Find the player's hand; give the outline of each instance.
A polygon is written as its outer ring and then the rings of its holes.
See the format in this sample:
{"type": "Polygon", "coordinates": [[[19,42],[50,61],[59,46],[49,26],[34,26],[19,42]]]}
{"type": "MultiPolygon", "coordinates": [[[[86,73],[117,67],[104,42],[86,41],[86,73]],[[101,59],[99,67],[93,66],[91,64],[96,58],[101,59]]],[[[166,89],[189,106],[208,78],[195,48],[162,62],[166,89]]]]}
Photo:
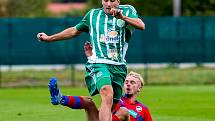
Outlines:
{"type": "Polygon", "coordinates": [[[123,15],[121,10],[119,9],[111,8],[110,13],[111,11],[112,16],[116,17],[118,19],[123,19],[124,17],[124,15],[123,15]]]}
{"type": "Polygon", "coordinates": [[[49,36],[42,32],[43,33],[39,33],[37,34],[37,38],[40,42],[41,41],[49,42],[50,40],[49,41],[49,36]]]}
{"type": "Polygon", "coordinates": [[[92,50],[92,46],[89,41],[86,41],[84,47],[84,51],[86,56],[89,57],[93,55],[92,50]]]}

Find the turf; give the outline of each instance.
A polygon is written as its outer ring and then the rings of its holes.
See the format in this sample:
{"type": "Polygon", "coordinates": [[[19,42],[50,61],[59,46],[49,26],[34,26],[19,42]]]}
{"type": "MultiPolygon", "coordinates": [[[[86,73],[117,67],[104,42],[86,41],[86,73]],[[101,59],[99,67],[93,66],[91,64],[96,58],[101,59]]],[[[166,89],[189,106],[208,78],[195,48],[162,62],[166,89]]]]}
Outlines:
{"type": "MultiPolygon", "coordinates": [[[[215,85],[210,86],[209,85],[205,86],[146,86],[141,93],[138,99],[149,107],[154,121],[214,121],[215,117],[214,113],[215,109],[215,85]]],[[[54,106],[50,104],[48,88],[19,88],[11,89],[13,88],[7,89],[0,89],[0,121],[86,121],[84,110],[72,110],[68,108],[61,106],[54,106]]],[[[61,91],[65,94],[78,95],[88,95],[86,88],[67,88],[63,87],[61,91]]],[[[93,99],[96,101],[97,105],[99,105],[99,96],[93,99]]]]}

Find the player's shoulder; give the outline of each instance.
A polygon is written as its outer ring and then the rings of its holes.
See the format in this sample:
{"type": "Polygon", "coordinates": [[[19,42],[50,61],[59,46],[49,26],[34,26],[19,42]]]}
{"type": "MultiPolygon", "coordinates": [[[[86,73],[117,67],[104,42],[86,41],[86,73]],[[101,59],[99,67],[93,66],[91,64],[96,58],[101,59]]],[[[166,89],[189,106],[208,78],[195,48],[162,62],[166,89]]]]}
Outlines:
{"type": "Polygon", "coordinates": [[[142,107],[142,109],[148,110],[148,107],[142,103],[138,101],[137,100],[137,105],[141,107],[142,107]]]}
{"type": "Polygon", "coordinates": [[[119,9],[128,9],[135,10],[135,8],[131,5],[127,4],[125,5],[119,5],[119,9]]]}

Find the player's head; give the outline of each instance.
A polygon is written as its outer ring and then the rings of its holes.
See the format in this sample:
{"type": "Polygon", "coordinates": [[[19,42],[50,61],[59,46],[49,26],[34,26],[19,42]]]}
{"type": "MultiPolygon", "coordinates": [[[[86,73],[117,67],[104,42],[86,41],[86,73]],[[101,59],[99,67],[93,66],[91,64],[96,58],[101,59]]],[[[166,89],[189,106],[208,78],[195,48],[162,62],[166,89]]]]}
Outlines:
{"type": "Polygon", "coordinates": [[[138,95],[138,94],[141,90],[144,84],[144,81],[141,75],[135,72],[131,71],[127,76],[124,83],[124,91],[126,95],[132,95],[130,96],[134,95],[138,95]]]}
{"type": "Polygon", "coordinates": [[[107,14],[111,14],[111,9],[113,8],[117,8],[119,6],[120,0],[102,0],[102,4],[105,12],[107,14]]]}

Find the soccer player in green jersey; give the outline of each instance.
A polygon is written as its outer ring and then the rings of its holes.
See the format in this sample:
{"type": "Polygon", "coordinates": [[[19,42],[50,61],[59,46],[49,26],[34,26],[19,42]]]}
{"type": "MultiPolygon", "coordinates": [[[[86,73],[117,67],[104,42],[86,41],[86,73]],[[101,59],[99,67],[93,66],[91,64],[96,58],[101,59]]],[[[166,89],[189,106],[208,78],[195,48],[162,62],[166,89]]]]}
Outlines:
{"type": "MultiPolygon", "coordinates": [[[[92,44],[93,50],[92,49],[93,55],[88,59],[88,63],[86,65],[86,69],[85,80],[89,91],[91,96],[95,95],[99,93],[101,97],[101,107],[99,111],[99,121],[111,121],[111,108],[113,104],[116,104],[122,95],[122,89],[123,83],[127,74],[127,69],[126,65],[125,56],[128,46],[128,41],[134,29],[145,30],[145,25],[141,19],[139,19],[136,11],[134,7],[130,5],[119,5],[120,0],[102,0],[102,8],[95,9],[91,9],[77,25],[73,27],[68,28],[56,34],[48,36],[47,34],[43,33],[38,33],[37,38],[42,41],[48,42],[52,42],[66,39],[74,37],[78,35],[82,32],[86,32],[90,34],[90,43],[92,44]]],[[[54,99],[53,97],[50,99],[54,99]]]]}

